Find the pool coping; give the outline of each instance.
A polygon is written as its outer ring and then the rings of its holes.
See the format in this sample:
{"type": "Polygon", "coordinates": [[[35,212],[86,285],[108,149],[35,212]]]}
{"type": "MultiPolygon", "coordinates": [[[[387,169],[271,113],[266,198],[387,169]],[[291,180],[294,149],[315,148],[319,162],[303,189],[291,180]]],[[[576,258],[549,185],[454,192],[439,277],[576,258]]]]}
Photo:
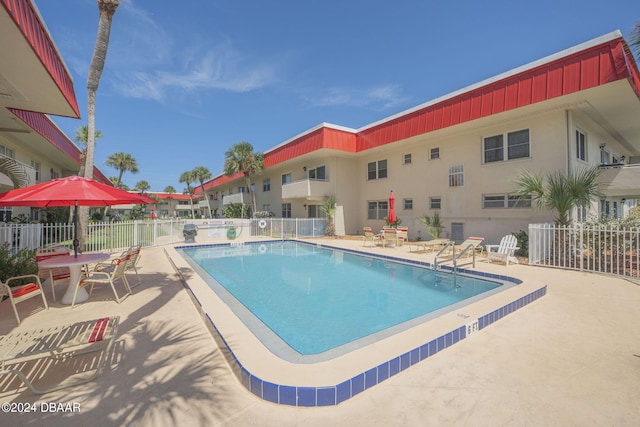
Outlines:
{"type": "MultiPolygon", "coordinates": [[[[516,286],[404,331],[330,360],[309,364],[297,364],[280,359],[268,350],[204,281],[192,273],[191,265],[175,250],[182,247],[231,246],[225,244],[181,245],[164,249],[166,254],[227,360],[233,372],[246,389],[261,399],[274,403],[293,406],[333,406],[353,397],[470,336],[509,314],[546,295],[546,285],[529,280],[522,281],[510,276],[459,268],[461,273],[479,277],[514,282],[516,286]]],[[[431,266],[427,261],[416,261],[405,258],[370,253],[332,245],[295,240],[302,243],[417,265],[431,266]]],[[[260,244],[271,240],[239,242],[233,244],[260,244]]],[[[442,269],[449,270],[454,268],[445,264],[442,269]]]]}

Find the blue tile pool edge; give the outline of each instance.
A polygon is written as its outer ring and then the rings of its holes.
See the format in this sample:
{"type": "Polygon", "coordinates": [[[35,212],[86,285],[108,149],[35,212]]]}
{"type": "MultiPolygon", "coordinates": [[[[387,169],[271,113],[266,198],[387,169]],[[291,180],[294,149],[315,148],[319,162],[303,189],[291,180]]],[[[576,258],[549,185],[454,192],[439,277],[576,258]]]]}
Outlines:
{"type": "MultiPolygon", "coordinates": [[[[338,384],[316,387],[275,384],[257,377],[247,370],[236,356],[204,308],[184,277],[179,271],[165,250],[166,255],[199,312],[239,381],[247,390],[263,400],[284,405],[306,407],[334,406],[386,380],[419,362],[455,344],[477,330],[481,330],[504,317],[546,295],[547,289],[546,285],[538,289],[475,319],[467,319],[467,323],[402,354],[352,377],[338,384]]],[[[520,283],[519,279],[502,275],[459,269],[457,271],[472,275],[520,283]]],[[[368,256],[372,254],[326,245],[321,246],[368,256]]],[[[382,256],[384,258],[407,263],[405,258],[382,256]]],[[[229,246],[228,244],[194,245],[200,247],[229,246]]],[[[416,264],[431,265],[425,262],[412,262],[416,264]]],[[[259,244],[263,242],[247,242],[243,244],[259,244]]],[[[186,246],[178,246],[174,249],[180,249],[186,246]]]]}

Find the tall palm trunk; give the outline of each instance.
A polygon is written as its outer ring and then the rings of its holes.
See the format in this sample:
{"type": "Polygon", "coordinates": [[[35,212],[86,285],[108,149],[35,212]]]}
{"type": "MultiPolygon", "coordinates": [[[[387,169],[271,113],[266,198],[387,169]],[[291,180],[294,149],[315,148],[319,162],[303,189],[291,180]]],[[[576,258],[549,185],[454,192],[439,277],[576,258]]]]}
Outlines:
{"type": "MultiPolygon", "coordinates": [[[[100,79],[104,68],[108,48],[112,18],[120,2],[119,0],[97,0],[100,15],[98,27],[98,31],[92,59],[89,70],[87,83],[88,95],[88,133],[84,177],[93,179],[95,142],[95,122],[96,96],[100,79]]],[[[86,238],[86,229],[88,225],[89,207],[81,207],[79,210],[79,248],[83,251],[86,238]]]]}
{"type": "Polygon", "coordinates": [[[253,217],[257,211],[257,204],[255,194],[252,190],[251,187],[252,182],[249,174],[245,174],[245,179],[247,187],[247,191],[250,193],[252,201],[252,208],[253,210],[250,217],[253,217]]]}

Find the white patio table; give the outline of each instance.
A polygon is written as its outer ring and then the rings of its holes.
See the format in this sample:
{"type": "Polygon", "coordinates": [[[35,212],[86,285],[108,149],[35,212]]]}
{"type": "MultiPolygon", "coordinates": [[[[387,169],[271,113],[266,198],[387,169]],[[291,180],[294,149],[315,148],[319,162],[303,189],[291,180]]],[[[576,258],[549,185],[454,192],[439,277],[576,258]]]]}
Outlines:
{"type": "MultiPolygon", "coordinates": [[[[65,267],[69,267],[70,273],[70,277],[69,284],[65,293],[61,300],[62,304],[70,305],[72,302],[74,291],[80,279],[82,265],[100,262],[108,259],[110,255],[106,253],[87,253],[76,256],[72,255],[58,256],[48,258],[39,262],[38,266],[44,268],[65,267]]],[[[89,297],[88,292],[83,288],[78,290],[76,298],[76,303],[86,301],[89,297]]]]}

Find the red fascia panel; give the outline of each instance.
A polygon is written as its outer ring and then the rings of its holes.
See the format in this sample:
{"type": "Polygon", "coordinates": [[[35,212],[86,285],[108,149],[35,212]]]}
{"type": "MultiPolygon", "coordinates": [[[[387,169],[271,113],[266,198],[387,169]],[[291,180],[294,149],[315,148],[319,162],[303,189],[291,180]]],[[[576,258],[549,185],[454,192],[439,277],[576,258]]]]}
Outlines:
{"type": "Polygon", "coordinates": [[[265,154],[264,168],[267,168],[283,162],[323,148],[351,152],[356,152],[355,141],[355,136],[353,133],[326,127],[323,127],[308,134],[302,136],[265,154]]]}
{"type": "Polygon", "coordinates": [[[58,128],[53,123],[45,114],[41,113],[9,108],[12,113],[19,118],[26,124],[65,154],[80,165],[80,151],[74,143],[58,128]]]}
{"type": "Polygon", "coordinates": [[[627,60],[632,63],[623,50],[623,40],[619,38],[558,59],[554,61],[475,89],[405,116],[397,118],[359,132],[357,136],[358,151],[394,142],[392,129],[403,123],[403,129],[410,129],[405,138],[429,132],[450,126],[536,103],[621,79],[631,77],[637,79],[637,75],[627,69],[627,60]]]}
{"type": "Polygon", "coordinates": [[[0,4],[2,4],[12,18],[18,28],[19,28],[49,74],[60,90],[74,112],[76,118],[80,118],[79,109],[73,86],[73,82],[51,40],[30,1],[26,0],[0,0],[0,4]]]}

